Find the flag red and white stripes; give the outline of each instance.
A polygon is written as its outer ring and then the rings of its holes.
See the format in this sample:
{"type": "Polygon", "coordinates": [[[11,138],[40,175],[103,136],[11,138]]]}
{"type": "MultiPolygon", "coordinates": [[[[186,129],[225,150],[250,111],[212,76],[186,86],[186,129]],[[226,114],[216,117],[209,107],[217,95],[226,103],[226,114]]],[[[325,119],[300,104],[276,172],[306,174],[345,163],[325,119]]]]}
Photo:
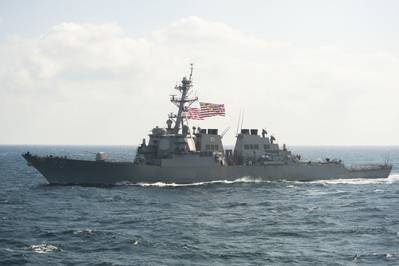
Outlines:
{"type": "Polygon", "coordinates": [[[200,102],[200,108],[192,107],[188,107],[184,113],[183,112],[183,117],[193,120],[202,120],[205,118],[215,116],[225,116],[225,109],[224,104],[217,104],[200,102]]]}
{"type": "Polygon", "coordinates": [[[201,118],[201,113],[199,108],[188,107],[186,111],[183,114],[184,117],[188,119],[197,120],[203,120],[202,116],[201,118]]]}
{"type": "Polygon", "coordinates": [[[201,117],[205,117],[218,116],[225,116],[225,109],[224,104],[217,104],[200,102],[200,113],[201,117]]]}

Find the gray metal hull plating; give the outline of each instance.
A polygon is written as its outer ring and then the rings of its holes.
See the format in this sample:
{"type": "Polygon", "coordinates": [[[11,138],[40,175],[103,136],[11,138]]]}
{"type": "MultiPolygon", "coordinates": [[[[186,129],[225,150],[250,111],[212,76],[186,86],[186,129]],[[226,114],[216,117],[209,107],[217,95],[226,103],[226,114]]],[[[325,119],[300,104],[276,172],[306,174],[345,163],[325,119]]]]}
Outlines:
{"type": "Polygon", "coordinates": [[[346,168],[343,164],[307,163],[254,166],[225,166],[218,164],[214,164],[206,166],[165,166],[139,165],[129,162],[109,162],[76,160],[57,158],[46,158],[33,156],[25,159],[34,167],[47,179],[50,184],[70,184],[93,185],[109,185],[122,182],[141,183],[152,183],[157,182],[185,184],[189,183],[206,182],[220,180],[235,180],[242,177],[251,177],[266,180],[292,180],[307,181],[328,179],[351,178],[387,178],[391,170],[391,166],[381,166],[368,169],[353,170],[346,168]]]}

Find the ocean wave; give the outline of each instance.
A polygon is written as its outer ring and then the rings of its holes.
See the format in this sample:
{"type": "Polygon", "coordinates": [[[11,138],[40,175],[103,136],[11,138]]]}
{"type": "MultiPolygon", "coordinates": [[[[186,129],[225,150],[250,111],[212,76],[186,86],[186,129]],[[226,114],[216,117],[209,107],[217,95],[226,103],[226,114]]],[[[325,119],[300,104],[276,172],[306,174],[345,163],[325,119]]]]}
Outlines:
{"type": "Polygon", "coordinates": [[[333,191],[322,189],[324,190],[315,190],[309,189],[306,194],[310,196],[320,196],[332,194],[343,194],[350,193],[350,191],[339,190],[335,190],[333,191]]]}
{"type": "Polygon", "coordinates": [[[363,259],[368,259],[379,258],[387,260],[391,259],[395,257],[397,258],[399,255],[399,253],[371,253],[369,254],[357,254],[352,257],[353,262],[354,261],[357,261],[363,259]]]}
{"type": "Polygon", "coordinates": [[[89,229],[81,229],[83,230],[79,230],[73,231],[74,236],[75,235],[91,235],[95,233],[95,230],[89,229]]]}
{"type": "Polygon", "coordinates": [[[35,252],[38,253],[46,253],[58,251],[60,250],[59,248],[53,245],[45,243],[41,243],[43,244],[31,245],[25,248],[26,250],[30,250],[35,252]]]}

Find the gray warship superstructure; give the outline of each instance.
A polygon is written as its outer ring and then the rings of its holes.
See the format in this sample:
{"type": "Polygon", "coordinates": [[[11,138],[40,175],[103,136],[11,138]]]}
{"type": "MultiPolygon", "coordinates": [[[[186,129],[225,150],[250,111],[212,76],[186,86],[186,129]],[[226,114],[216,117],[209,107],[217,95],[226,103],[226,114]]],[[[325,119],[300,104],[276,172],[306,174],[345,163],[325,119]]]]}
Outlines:
{"type": "Polygon", "coordinates": [[[28,152],[22,155],[30,165],[34,167],[52,184],[110,185],[122,182],[141,183],[153,183],[157,182],[185,184],[221,180],[234,180],[244,177],[248,177],[266,180],[294,180],[307,181],[327,179],[360,178],[387,178],[392,168],[389,164],[366,165],[355,167],[347,167],[340,160],[326,159],[320,162],[306,161],[302,160],[300,155],[295,155],[284,146],[280,148],[273,136],[269,136],[265,130],[249,129],[241,129],[237,135],[234,149],[224,149],[222,141],[222,134],[218,134],[218,129],[189,128],[188,124],[187,109],[199,99],[189,97],[192,86],[192,65],[189,78],[184,77],[177,89],[179,96],[172,95],[170,100],[177,106],[177,114],[169,114],[165,128],[159,127],[152,128],[148,143],[145,138],[138,148],[134,160],[123,162],[107,161],[105,153],[98,153],[95,160],[79,160],[56,156],[41,156],[33,155],[28,152]]]}

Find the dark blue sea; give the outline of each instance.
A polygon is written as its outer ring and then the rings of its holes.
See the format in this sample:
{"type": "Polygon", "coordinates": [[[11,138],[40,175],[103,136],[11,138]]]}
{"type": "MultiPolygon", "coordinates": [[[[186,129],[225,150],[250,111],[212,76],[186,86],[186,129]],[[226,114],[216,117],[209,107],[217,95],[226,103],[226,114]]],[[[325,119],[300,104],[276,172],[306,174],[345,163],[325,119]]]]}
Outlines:
{"type": "Polygon", "coordinates": [[[107,151],[113,160],[133,160],[135,148],[127,146],[0,146],[0,265],[399,265],[399,147],[293,147],[294,152],[303,154],[303,157],[316,160],[325,157],[342,159],[349,164],[380,162],[390,161],[394,167],[391,176],[386,179],[364,180],[357,179],[308,182],[265,182],[245,178],[231,182],[225,181],[187,185],[161,184],[120,185],[108,187],[52,186],[33,168],[28,167],[20,155],[26,151],[38,154],[66,155],[76,158],[93,158],[96,151],[107,151]]]}

